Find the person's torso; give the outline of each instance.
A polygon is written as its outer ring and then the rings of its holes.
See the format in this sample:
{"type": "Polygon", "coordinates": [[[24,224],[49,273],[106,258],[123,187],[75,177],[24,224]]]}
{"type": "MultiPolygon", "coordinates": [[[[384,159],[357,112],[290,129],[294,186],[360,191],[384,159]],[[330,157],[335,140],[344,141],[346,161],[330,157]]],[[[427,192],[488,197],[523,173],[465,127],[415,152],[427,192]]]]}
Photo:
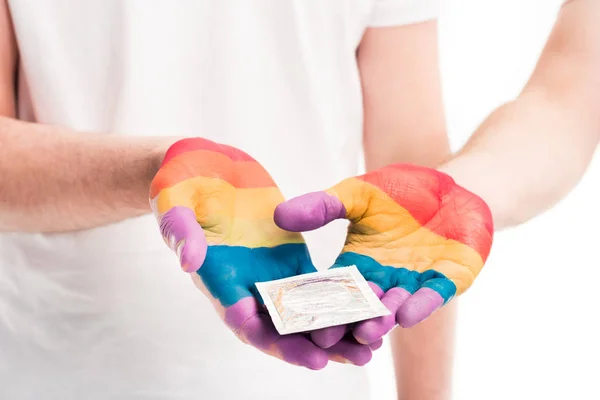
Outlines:
{"type": "MultiPolygon", "coordinates": [[[[20,51],[19,108],[20,118],[87,131],[145,136],[154,135],[199,136],[235,146],[251,154],[268,169],[287,197],[325,188],[358,172],[362,122],[360,83],[354,56],[373,2],[358,0],[256,0],[250,1],[140,0],[34,1],[13,0],[9,2],[20,51]]],[[[177,259],[163,243],[153,217],[147,216],[88,231],[57,235],[6,234],[0,237],[0,373],[5,399],[228,399],[247,398],[278,399],[366,399],[368,390],[365,374],[359,368],[331,364],[324,371],[314,372],[290,366],[239,342],[220,320],[209,303],[177,266],[177,259]]],[[[317,266],[323,268],[334,259],[343,244],[345,224],[340,223],[306,236],[317,266]]]]}

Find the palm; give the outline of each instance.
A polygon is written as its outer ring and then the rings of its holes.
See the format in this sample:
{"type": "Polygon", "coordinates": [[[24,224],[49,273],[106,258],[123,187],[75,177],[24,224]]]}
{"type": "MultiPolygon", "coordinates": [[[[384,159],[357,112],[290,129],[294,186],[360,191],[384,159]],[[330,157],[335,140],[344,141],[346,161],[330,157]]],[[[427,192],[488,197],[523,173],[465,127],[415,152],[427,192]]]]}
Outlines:
{"type": "Polygon", "coordinates": [[[493,230],[489,210],[483,201],[454,183],[451,178],[434,170],[406,165],[393,165],[360,177],[348,179],[320,194],[321,199],[308,206],[302,197],[290,201],[278,209],[277,219],[280,225],[293,231],[313,229],[324,224],[341,215],[351,220],[345,246],[333,267],[356,265],[393,314],[390,316],[358,324],[354,332],[359,341],[367,343],[380,337],[392,328],[396,322],[406,327],[416,324],[469,287],[481,270],[490,250],[493,230]],[[327,210],[320,220],[307,216],[306,210],[323,207],[327,210]],[[303,203],[301,209],[293,204],[303,203]]]}
{"type": "Polygon", "coordinates": [[[279,336],[260,301],[254,283],[293,276],[315,271],[302,236],[281,230],[273,223],[273,213],[276,206],[285,199],[266,170],[247,154],[234,148],[199,139],[187,139],[172,145],[151,187],[151,204],[160,223],[162,233],[170,247],[179,255],[182,267],[187,272],[192,272],[192,278],[197,287],[207,295],[227,325],[244,341],[270,354],[295,364],[317,369],[324,367],[329,356],[346,351],[339,346],[332,352],[324,352],[302,335],[279,336]]]}

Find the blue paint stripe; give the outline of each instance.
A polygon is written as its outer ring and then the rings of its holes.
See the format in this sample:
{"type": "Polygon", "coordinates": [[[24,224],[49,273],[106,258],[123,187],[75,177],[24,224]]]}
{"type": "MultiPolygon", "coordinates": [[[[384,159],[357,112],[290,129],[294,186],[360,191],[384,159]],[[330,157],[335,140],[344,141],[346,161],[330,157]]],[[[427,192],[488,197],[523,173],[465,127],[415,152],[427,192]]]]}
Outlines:
{"type": "Polygon", "coordinates": [[[400,287],[412,293],[423,286],[434,290],[443,298],[445,303],[452,299],[456,293],[456,285],[449,279],[441,273],[433,270],[429,270],[422,273],[404,268],[397,268],[390,266],[384,266],[371,257],[352,252],[342,253],[337,259],[333,267],[342,267],[356,265],[359,270],[365,279],[376,284],[385,292],[394,287],[400,287]]]}
{"type": "Polygon", "coordinates": [[[208,290],[215,299],[219,300],[224,307],[232,306],[240,300],[253,295],[258,299],[262,300],[255,287],[255,282],[264,282],[316,271],[311,261],[306,245],[294,243],[273,247],[249,248],[241,246],[231,246],[223,245],[209,246],[206,258],[202,266],[197,272],[208,290]]]}

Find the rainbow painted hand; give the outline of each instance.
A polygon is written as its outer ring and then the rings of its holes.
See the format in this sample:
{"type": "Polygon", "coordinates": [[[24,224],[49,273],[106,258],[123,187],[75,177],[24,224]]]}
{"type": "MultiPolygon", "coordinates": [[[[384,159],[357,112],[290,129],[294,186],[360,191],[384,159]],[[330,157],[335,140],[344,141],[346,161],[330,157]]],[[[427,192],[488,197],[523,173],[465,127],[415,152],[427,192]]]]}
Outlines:
{"type": "MultiPolygon", "coordinates": [[[[490,210],[483,200],[459,186],[448,175],[432,169],[410,165],[395,164],[361,176],[347,179],[325,191],[306,194],[283,203],[275,210],[275,221],[278,226],[291,232],[301,232],[317,229],[336,219],[345,218],[351,222],[344,248],[332,268],[355,265],[391,312],[391,316],[386,316],[358,323],[351,329],[357,341],[364,344],[374,343],[398,324],[404,327],[410,327],[422,321],[453,298],[468,289],[482,269],[490,251],[493,237],[493,224],[490,210]]],[[[313,342],[324,348],[336,343],[351,327],[339,326],[316,331],[311,334],[313,342]]]]}
{"type": "Polygon", "coordinates": [[[177,253],[183,270],[190,273],[195,284],[211,301],[225,323],[242,341],[289,363],[313,369],[323,369],[330,360],[363,365],[371,359],[373,350],[381,345],[381,340],[369,346],[359,344],[350,336],[338,341],[335,345],[325,350],[312,343],[308,335],[298,334],[281,336],[277,333],[256,289],[255,283],[288,277],[316,271],[301,234],[284,231],[275,225],[273,218],[274,209],[285,199],[267,171],[254,159],[240,150],[199,138],[183,139],[172,145],[167,152],[160,169],[152,182],[150,194],[151,206],[158,220],[163,237],[170,248],[177,253]]]}

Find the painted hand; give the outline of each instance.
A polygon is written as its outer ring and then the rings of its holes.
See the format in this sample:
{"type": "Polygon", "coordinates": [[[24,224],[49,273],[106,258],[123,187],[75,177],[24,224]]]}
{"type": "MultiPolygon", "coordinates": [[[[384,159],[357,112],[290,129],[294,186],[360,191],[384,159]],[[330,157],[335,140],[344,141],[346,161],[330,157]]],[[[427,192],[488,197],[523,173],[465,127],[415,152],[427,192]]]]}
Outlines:
{"type": "Polygon", "coordinates": [[[370,347],[359,344],[351,337],[342,340],[330,349],[324,350],[313,344],[307,335],[298,334],[281,336],[276,331],[255,287],[256,282],[273,280],[315,271],[301,234],[284,231],[277,227],[273,220],[274,208],[285,199],[267,171],[255,160],[240,150],[199,138],[180,140],[170,147],[151,186],[150,198],[152,208],[158,220],[162,235],[169,247],[177,253],[183,271],[190,273],[195,284],[211,301],[225,323],[242,341],[289,363],[313,369],[324,369],[329,359],[363,365],[371,359],[371,349],[380,346],[380,341],[370,347]]]}
{"type": "MultiPolygon", "coordinates": [[[[311,193],[289,200],[276,208],[275,219],[278,226],[292,232],[298,232],[316,229],[336,219],[347,218],[350,222],[345,246],[333,267],[356,265],[392,314],[356,324],[353,329],[354,337],[361,343],[371,343],[379,339],[398,324],[404,327],[410,327],[422,321],[453,298],[469,288],[483,267],[490,251],[493,237],[493,225],[490,211],[483,200],[459,186],[447,175],[432,169],[410,165],[394,164],[359,177],[347,179],[326,191],[311,193]]],[[[334,327],[311,333],[313,341],[325,348],[338,341],[349,327],[334,327]]]]}

